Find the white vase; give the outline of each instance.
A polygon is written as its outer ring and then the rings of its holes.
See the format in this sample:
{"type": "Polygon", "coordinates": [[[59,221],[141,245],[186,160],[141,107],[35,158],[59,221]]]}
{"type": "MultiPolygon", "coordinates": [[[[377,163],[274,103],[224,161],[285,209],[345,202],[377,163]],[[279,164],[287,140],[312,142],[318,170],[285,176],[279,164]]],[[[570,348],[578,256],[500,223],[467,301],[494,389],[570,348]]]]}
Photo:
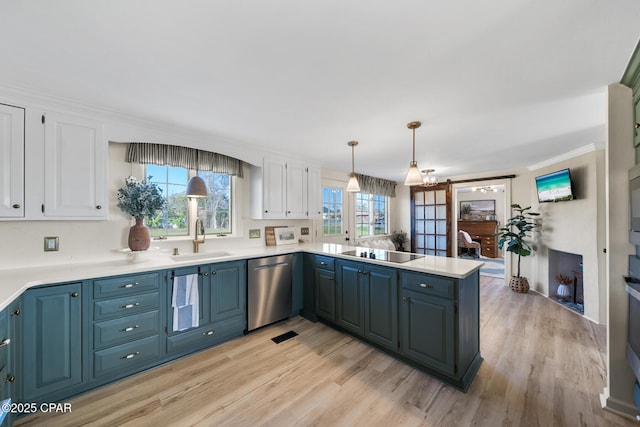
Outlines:
{"type": "Polygon", "coordinates": [[[557,295],[564,298],[564,297],[568,297],[572,294],[571,293],[569,288],[570,287],[564,284],[559,284],[556,293],[557,295]]]}

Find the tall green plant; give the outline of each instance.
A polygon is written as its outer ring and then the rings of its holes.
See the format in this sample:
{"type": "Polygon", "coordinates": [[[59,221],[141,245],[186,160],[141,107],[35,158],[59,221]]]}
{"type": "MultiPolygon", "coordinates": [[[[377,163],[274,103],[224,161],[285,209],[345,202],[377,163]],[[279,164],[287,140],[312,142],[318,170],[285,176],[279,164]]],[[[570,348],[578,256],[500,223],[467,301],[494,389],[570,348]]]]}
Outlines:
{"type": "Polygon", "coordinates": [[[533,218],[541,214],[534,212],[530,212],[531,207],[522,208],[519,204],[512,204],[511,208],[518,213],[507,221],[504,227],[499,228],[499,232],[494,235],[499,238],[498,247],[502,250],[506,243],[506,251],[518,254],[517,269],[517,277],[520,278],[520,265],[521,257],[528,256],[532,253],[533,249],[530,243],[524,240],[529,237],[527,233],[533,230],[537,225],[533,218]]]}

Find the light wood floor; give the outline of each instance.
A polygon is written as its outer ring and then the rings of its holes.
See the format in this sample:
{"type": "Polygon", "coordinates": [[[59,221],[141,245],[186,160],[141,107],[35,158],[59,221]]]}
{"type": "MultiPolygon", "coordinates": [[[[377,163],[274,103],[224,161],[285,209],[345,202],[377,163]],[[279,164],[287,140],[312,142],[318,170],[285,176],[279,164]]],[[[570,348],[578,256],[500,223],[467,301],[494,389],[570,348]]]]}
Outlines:
{"type": "Polygon", "coordinates": [[[484,360],[477,377],[467,393],[460,392],[350,337],[321,324],[296,318],[86,394],[71,400],[72,413],[56,416],[40,414],[22,419],[18,425],[75,426],[192,426],[415,426],[636,426],[634,422],[602,410],[598,399],[605,385],[605,329],[588,321],[541,295],[514,293],[498,279],[481,277],[481,350],[484,360]],[[299,336],[277,345],[269,339],[289,330],[295,330],[299,336]]]}

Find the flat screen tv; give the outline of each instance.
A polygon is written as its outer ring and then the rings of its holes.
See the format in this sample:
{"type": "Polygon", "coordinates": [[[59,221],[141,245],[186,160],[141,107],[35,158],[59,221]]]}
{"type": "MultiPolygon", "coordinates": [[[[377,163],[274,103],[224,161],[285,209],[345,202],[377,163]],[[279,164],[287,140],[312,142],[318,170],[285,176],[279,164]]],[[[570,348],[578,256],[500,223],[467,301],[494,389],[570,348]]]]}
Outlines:
{"type": "Polygon", "coordinates": [[[569,169],[565,169],[556,172],[536,177],[536,186],[539,202],[553,202],[573,200],[574,196],[572,190],[570,171],[569,169]]]}

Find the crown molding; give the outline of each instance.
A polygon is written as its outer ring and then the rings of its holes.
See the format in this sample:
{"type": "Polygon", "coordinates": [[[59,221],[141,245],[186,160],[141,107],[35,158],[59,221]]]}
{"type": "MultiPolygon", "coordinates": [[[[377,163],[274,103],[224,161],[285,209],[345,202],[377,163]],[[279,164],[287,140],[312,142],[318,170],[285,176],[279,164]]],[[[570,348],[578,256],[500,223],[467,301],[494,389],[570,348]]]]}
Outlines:
{"type": "Polygon", "coordinates": [[[557,156],[551,158],[535,164],[528,166],[527,169],[531,171],[539,169],[548,166],[573,158],[577,157],[581,155],[596,151],[596,146],[592,143],[587,145],[557,156]]]}

